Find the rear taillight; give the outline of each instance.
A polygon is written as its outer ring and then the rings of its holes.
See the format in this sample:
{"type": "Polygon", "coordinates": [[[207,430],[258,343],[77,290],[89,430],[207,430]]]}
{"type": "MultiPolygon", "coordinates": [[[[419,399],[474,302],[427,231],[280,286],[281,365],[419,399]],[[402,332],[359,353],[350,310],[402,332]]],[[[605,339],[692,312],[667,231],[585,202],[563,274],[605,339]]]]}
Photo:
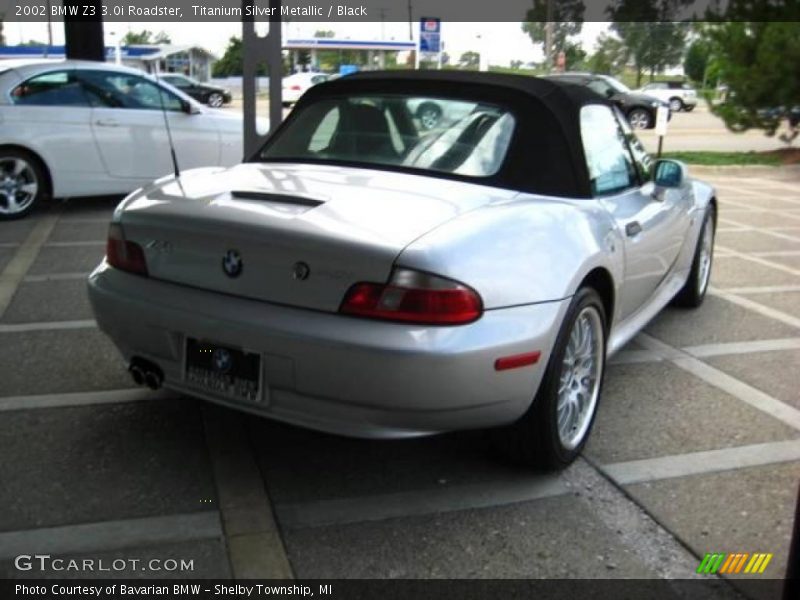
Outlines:
{"type": "Polygon", "coordinates": [[[113,267],[127,272],[145,276],[148,275],[146,260],[142,247],[137,243],[130,241],[126,241],[123,228],[119,223],[112,223],[109,228],[106,251],[106,262],[113,267]]]}
{"type": "Polygon", "coordinates": [[[293,85],[288,89],[295,91],[301,91],[301,86],[297,85],[293,85]]]}
{"type": "Polygon", "coordinates": [[[340,309],[341,313],[357,316],[394,321],[436,325],[455,325],[469,323],[479,318],[483,313],[481,297],[474,290],[458,282],[433,275],[406,269],[395,269],[389,284],[369,283],[358,283],[352,286],[346,295],[340,309]]]}

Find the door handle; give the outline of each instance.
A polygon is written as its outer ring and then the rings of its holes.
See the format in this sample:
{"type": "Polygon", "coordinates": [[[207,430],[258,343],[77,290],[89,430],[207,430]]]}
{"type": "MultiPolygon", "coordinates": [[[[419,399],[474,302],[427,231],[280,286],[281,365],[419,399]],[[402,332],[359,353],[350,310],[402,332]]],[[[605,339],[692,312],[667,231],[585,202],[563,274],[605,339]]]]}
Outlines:
{"type": "Polygon", "coordinates": [[[95,121],[96,125],[104,127],[115,127],[119,126],[119,122],[114,119],[99,119],[95,121]]]}
{"type": "Polygon", "coordinates": [[[626,224],[625,229],[626,235],[629,237],[634,237],[642,232],[642,228],[641,224],[637,221],[633,221],[626,224]]]}

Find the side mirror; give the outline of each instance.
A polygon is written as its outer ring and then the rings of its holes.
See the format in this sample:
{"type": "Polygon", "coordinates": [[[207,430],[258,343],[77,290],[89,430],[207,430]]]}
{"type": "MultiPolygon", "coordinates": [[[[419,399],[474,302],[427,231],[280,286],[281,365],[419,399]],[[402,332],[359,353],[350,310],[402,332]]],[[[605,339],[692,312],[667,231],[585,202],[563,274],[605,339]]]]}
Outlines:
{"type": "Polygon", "coordinates": [[[663,188],[677,188],[682,185],[686,177],[686,170],[683,164],[677,161],[665,159],[656,161],[653,171],[654,175],[653,180],[656,186],[663,188]]]}
{"type": "Polygon", "coordinates": [[[191,103],[187,101],[183,100],[181,103],[182,111],[185,113],[190,115],[199,114],[201,111],[191,103]]]}

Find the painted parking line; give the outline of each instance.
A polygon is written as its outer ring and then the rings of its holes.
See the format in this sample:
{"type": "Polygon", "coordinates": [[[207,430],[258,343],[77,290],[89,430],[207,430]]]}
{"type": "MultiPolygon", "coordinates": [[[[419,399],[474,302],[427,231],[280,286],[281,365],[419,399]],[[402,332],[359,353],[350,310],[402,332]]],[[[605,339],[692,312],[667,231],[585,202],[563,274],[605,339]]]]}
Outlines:
{"type": "Polygon", "coordinates": [[[98,241],[60,241],[49,242],[44,246],[51,247],[63,247],[67,248],[78,247],[104,247],[108,244],[105,240],[101,241],[98,241]]]}
{"type": "Polygon", "coordinates": [[[718,369],[707,364],[696,358],[646,334],[639,334],[636,339],[645,348],[661,353],[678,367],[692,374],[735,398],[800,431],[800,411],[790,406],[718,369]]]}
{"type": "Polygon", "coordinates": [[[754,286],[750,287],[746,286],[742,287],[722,288],[715,288],[718,293],[755,295],[762,294],[770,294],[796,292],[800,292],[800,285],[777,285],[773,286],[754,286]]]}
{"type": "Polygon", "coordinates": [[[447,512],[496,507],[567,494],[569,490],[562,477],[554,475],[538,475],[516,481],[499,481],[393,493],[285,504],[278,504],[274,507],[282,527],[295,529],[420,516],[447,512]]]}
{"type": "Polygon", "coordinates": [[[720,449],[603,465],[598,468],[610,477],[619,485],[623,485],[718,472],[785,462],[800,461],[800,440],[789,440],[720,449]]]}
{"type": "Polygon", "coordinates": [[[785,272],[793,275],[800,276],[800,270],[794,269],[785,265],[771,261],[765,258],[738,251],[728,247],[715,244],[715,250],[717,249],[721,250],[725,253],[745,260],[785,272]]]}
{"type": "Polygon", "coordinates": [[[34,226],[23,243],[18,247],[14,255],[8,262],[0,275],[0,317],[2,317],[9,305],[20,283],[39,254],[40,250],[55,226],[59,218],[59,214],[50,214],[40,219],[34,226]]]}
{"type": "Polygon", "coordinates": [[[800,349],[800,337],[740,342],[722,343],[699,345],[681,348],[682,351],[698,358],[730,355],[739,354],[750,354],[756,352],[765,352],[800,349]]]}
{"type": "Polygon", "coordinates": [[[23,280],[26,283],[34,283],[52,281],[59,281],[82,280],[88,279],[90,272],[74,272],[70,273],[50,273],[35,275],[26,275],[23,280]]]}
{"type": "Polygon", "coordinates": [[[708,293],[724,299],[732,303],[772,319],[776,320],[793,327],[800,328],[800,318],[794,316],[765,305],[746,297],[716,289],[717,288],[710,287],[708,293]]]}
{"type": "Polygon", "coordinates": [[[216,510],[192,513],[92,523],[0,533],[0,559],[8,559],[23,554],[33,555],[39,553],[52,555],[110,551],[128,548],[219,538],[223,537],[219,516],[216,510]]]}
{"type": "Polygon", "coordinates": [[[202,407],[203,420],[217,491],[220,512],[226,538],[229,557],[234,579],[292,579],[293,573],[273,515],[271,502],[264,487],[265,483],[253,456],[242,415],[207,404],[202,407]]]}
{"type": "Polygon", "coordinates": [[[54,408],[60,408],[123,403],[158,400],[166,400],[179,397],[176,393],[164,390],[155,391],[139,388],[124,389],[89,392],[65,393],[0,397],[0,412],[54,408]]]}
{"type": "Polygon", "coordinates": [[[15,333],[41,331],[68,330],[97,328],[96,320],[90,319],[88,320],[56,321],[50,322],[34,322],[10,324],[0,324],[0,334],[7,333],[15,333]]]}

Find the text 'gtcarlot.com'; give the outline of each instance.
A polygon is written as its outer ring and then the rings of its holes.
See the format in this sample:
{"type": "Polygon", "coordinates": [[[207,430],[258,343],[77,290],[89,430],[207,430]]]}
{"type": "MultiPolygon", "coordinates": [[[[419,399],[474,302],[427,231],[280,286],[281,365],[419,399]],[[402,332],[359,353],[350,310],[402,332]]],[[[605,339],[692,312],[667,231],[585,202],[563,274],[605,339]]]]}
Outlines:
{"type": "Polygon", "coordinates": [[[35,555],[19,555],[14,559],[15,568],[20,571],[42,571],[99,572],[140,571],[194,571],[194,560],[153,558],[144,560],[135,558],[120,558],[111,560],[87,558],[74,559],[41,554],[35,555]]]}

